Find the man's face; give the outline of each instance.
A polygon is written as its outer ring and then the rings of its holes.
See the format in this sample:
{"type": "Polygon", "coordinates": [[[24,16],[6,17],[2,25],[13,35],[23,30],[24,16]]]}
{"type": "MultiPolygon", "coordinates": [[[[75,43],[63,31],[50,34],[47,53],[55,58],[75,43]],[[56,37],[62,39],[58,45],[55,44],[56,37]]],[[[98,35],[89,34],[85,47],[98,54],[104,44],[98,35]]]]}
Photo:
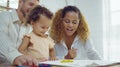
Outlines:
{"type": "Polygon", "coordinates": [[[24,17],[28,14],[28,13],[34,6],[39,4],[39,1],[37,0],[22,0],[21,4],[22,3],[20,6],[22,7],[20,7],[20,11],[21,11],[24,17]]]}

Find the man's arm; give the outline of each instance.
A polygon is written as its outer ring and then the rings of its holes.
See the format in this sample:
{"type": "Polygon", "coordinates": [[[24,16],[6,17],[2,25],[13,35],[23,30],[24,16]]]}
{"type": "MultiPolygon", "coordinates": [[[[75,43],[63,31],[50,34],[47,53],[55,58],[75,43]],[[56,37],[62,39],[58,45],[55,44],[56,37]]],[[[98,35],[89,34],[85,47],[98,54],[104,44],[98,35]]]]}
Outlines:
{"type": "MultiPolygon", "coordinates": [[[[32,57],[27,55],[23,55],[19,52],[18,51],[16,47],[15,48],[15,43],[12,42],[11,37],[10,39],[8,32],[9,34],[8,30],[9,32],[9,27],[10,25],[9,24],[13,22],[10,22],[10,17],[12,17],[8,14],[10,13],[0,13],[0,58],[2,54],[2,58],[7,59],[8,62],[9,60],[12,64],[17,65],[29,65],[27,66],[31,65],[29,66],[33,65],[37,65],[37,60],[36,59],[32,57]],[[4,58],[3,56],[4,54],[4,58]]],[[[13,33],[12,30],[11,33],[13,33]]]]}
{"type": "Polygon", "coordinates": [[[22,54],[18,52],[19,51],[15,48],[16,47],[12,45],[15,44],[10,40],[8,32],[9,24],[10,23],[12,23],[8,20],[10,20],[10,16],[9,13],[3,13],[5,12],[1,13],[0,14],[0,53],[5,56],[3,57],[5,58],[12,63],[13,63],[13,60],[18,56],[22,55],[22,54]]]}

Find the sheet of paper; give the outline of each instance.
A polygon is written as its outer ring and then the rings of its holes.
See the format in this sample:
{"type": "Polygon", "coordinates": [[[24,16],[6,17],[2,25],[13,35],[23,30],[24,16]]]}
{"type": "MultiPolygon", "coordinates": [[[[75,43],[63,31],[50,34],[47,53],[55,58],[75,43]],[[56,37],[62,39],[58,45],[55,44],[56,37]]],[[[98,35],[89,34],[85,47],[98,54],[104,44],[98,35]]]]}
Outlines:
{"type": "Polygon", "coordinates": [[[61,61],[63,60],[58,60],[54,61],[49,61],[43,62],[39,62],[39,64],[44,64],[57,65],[71,67],[87,67],[85,66],[90,67],[92,67],[95,66],[93,67],[97,66],[101,66],[108,65],[113,63],[117,63],[115,61],[111,61],[97,60],[73,60],[73,62],[68,62],[62,63],[61,61]]]}
{"type": "Polygon", "coordinates": [[[72,61],[74,62],[60,62],[64,60],[57,60],[55,61],[51,61],[39,62],[39,64],[46,64],[57,65],[64,66],[68,66],[72,67],[77,65],[79,61],[75,60],[72,61]]]}

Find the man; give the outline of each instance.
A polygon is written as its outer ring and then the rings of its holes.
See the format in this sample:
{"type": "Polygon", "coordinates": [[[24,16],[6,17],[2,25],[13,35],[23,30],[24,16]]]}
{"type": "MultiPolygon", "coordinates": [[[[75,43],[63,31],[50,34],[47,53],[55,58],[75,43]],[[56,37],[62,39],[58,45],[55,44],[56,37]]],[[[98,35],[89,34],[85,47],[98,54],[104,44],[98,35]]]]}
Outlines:
{"type": "Polygon", "coordinates": [[[3,62],[11,62],[11,64],[18,65],[35,65],[37,62],[37,60],[30,56],[22,55],[19,51],[18,53],[18,48],[21,42],[22,42],[22,36],[23,38],[24,34],[29,33],[30,29],[30,28],[31,27],[24,22],[25,16],[26,18],[28,13],[31,9],[31,8],[35,7],[34,6],[39,4],[39,0],[19,0],[18,7],[18,9],[9,11],[3,12],[0,13],[0,61],[3,62]]]}

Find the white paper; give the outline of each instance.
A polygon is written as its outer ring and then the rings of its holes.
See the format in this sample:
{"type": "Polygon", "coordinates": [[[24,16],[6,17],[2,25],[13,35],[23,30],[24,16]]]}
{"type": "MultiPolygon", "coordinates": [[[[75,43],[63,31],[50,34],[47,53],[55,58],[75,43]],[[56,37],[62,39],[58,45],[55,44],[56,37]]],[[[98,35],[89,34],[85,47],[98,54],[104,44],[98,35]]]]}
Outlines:
{"type": "Polygon", "coordinates": [[[45,63],[44,64],[59,65],[62,66],[75,67],[81,67],[92,66],[96,65],[95,66],[99,65],[97,66],[101,65],[99,66],[103,65],[101,66],[108,65],[113,63],[117,63],[115,61],[111,61],[97,60],[73,60],[73,62],[63,63],[60,62],[63,60],[58,60],[54,61],[51,61],[39,62],[39,64],[45,63]]]}
{"type": "Polygon", "coordinates": [[[39,64],[49,64],[54,65],[67,66],[72,67],[77,65],[79,61],[75,60],[72,61],[74,62],[69,62],[61,63],[62,60],[58,60],[54,61],[51,61],[39,62],[39,64]]]}

